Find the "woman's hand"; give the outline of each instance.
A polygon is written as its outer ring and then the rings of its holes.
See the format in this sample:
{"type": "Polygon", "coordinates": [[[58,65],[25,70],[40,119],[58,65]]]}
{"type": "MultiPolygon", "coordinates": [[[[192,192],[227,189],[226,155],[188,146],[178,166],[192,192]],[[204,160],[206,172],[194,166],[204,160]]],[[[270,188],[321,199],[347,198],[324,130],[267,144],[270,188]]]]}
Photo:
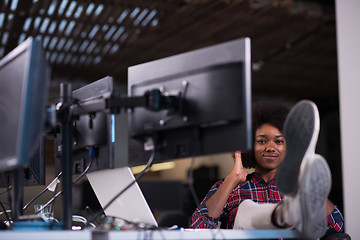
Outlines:
{"type": "Polygon", "coordinates": [[[248,173],[244,170],[241,157],[241,151],[237,151],[235,154],[235,159],[234,166],[231,172],[225,179],[221,186],[218,189],[205,203],[207,207],[209,215],[214,218],[219,217],[231,193],[236,186],[240,183],[245,181],[248,173]]]}
{"type": "Polygon", "coordinates": [[[244,170],[242,162],[241,153],[240,151],[236,151],[235,154],[234,162],[234,166],[230,174],[229,173],[229,177],[233,178],[236,182],[238,184],[245,181],[248,173],[244,170]]]}

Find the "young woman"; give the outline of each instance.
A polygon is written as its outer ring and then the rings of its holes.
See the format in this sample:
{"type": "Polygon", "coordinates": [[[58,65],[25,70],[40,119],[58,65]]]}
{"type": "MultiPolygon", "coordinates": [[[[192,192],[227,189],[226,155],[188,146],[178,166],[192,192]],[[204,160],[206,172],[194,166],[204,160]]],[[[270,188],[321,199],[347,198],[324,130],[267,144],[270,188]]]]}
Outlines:
{"type": "MultiPolygon", "coordinates": [[[[219,227],[228,229],[232,229],[239,215],[249,214],[249,211],[238,212],[239,205],[246,200],[250,200],[257,205],[270,203],[269,220],[274,227],[288,227],[288,225],[280,226],[279,222],[276,222],[276,207],[284,198],[275,184],[275,180],[280,166],[284,159],[287,147],[287,142],[283,133],[283,126],[290,109],[288,105],[280,102],[276,102],[266,101],[253,104],[253,136],[254,143],[252,152],[246,154],[238,152],[234,153],[234,166],[230,174],[224,179],[218,182],[211,188],[209,192],[193,214],[191,227],[196,228],[215,228],[219,227]],[[248,174],[242,167],[255,168],[254,172],[248,174]]],[[[339,232],[343,231],[343,218],[337,207],[328,200],[325,202],[328,224],[328,232],[339,232]]],[[[259,223],[258,226],[248,226],[248,228],[261,228],[263,223],[259,223]]],[[[264,209],[260,212],[266,212],[264,209]]]]}

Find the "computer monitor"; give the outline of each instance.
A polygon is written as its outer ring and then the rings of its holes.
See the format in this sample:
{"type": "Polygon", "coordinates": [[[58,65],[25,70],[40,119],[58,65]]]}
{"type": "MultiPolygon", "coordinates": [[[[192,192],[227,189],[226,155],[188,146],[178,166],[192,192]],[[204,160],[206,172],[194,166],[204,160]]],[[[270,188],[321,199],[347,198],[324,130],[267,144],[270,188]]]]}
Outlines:
{"type": "MultiPolygon", "coordinates": [[[[45,185],[45,175],[46,157],[45,144],[46,140],[45,137],[41,137],[38,141],[35,153],[33,155],[29,160],[27,166],[23,168],[23,185],[28,186],[45,185]]],[[[11,176],[13,173],[11,170],[3,172],[0,172],[0,188],[8,187],[12,184],[12,180],[11,176]]]]}
{"type": "MultiPolygon", "coordinates": [[[[103,169],[114,168],[114,153],[115,131],[115,120],[114,115],[108,113],[104,107],[104,111],[95,112],[80,116],[73,121],[73,142],[72,151],[73,175],[78,175],[84,172],[87,166],[92,162],[89,172],[103,169]],[[89,152],[92,147],[96,156],[92,159],[89,152]]],[[[99,99],[107,99],[113,92],[113,79],[108,76],[101,79],[73,91],[72,94],[74,104],[86,111],[88,110],[86,104],[87,102],[99,99]]],[[[54,140],[55,152],[55,170],[56,174],[62,170],[61,164],[62,148],[60,135],[54,140]]]]}
{"type": "Polygon", "coordinates": [[[24,168],[25,184],[35,185],[45,183],[45,162],[43,154],[43,134],[44,132],[48,87],[50,76],[50,68],[46,60],[41,41],[34,38],[28,38],[0,60],[0,165],[0,171],[3,175],[2,178],[8,179],[7,171],[12,171],[19,168],[24,168]]]}
{"type": "Polygon", "coordinates": [[[158,147],[154,163],[195,156],[231,152],[238,150],[248,150],[252,149],[251,124],[251,51],[249,38],[243,38],[196,50],[133,66],[128,68],[128,96],[143,96],[148,90],[159,89],[166,96],[178,96],[181,102],[179,110],[167,109],[156,112],[143,108],[134,108],[129,114],[129,165],[132,166],[146,163],[154,146],[158,147]]]}

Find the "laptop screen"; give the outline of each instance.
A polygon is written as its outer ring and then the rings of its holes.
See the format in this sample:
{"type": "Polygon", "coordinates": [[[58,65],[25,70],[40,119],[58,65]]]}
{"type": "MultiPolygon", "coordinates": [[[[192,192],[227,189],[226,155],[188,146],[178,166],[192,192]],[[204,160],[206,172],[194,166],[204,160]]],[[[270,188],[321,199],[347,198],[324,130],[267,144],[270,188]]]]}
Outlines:
{"type": "MultiPolygon", "coordinates": [[[[115,200],[109,207],[104,210],[106,216],[120,218],[131,222],[142,223],[158,227],[158,225],[152,212],[137,183],[135,183],[126,191],[115,200]]],[[[103,208],[119,193],[132,182],[135,180],[130,168],[126,167],[121,168],[109,169],[88,173],[87,177],[100,203],[103,208]]]]}

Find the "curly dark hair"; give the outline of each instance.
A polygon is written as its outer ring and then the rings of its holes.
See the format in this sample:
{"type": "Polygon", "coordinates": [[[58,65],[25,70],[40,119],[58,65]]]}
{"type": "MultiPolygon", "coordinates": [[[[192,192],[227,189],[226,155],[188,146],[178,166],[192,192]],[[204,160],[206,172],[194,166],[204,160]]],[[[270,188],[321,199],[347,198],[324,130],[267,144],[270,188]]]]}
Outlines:
{"type": "MultiPolygon", "coordinates": [[[[291,108],[289,104],[281,101],[265,100],[261,100],[256,102],[252,106],[252,135],[254,138],[256,130],[264,124],[270,124],[276,127],[282,132],[283,130],[285,120],[291,108]]],[[[242,156],[243,166],[246,168],[253,168],[257,165],[254,157],[253,150],[248,152],[242,152],[242,156]]]]}

